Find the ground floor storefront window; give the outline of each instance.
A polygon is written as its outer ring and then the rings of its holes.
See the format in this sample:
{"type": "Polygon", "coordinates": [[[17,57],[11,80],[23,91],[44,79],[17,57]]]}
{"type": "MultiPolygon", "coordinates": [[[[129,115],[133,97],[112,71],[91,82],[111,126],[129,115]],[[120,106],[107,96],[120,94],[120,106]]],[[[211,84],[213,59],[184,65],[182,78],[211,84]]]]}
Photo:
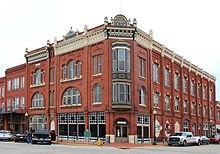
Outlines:
{"type": "Polygon", "coordinates": [[[30,118],[30,130],[44,129],[48,128],[46,127],[47,125],[47,120],[45,116],[43,115],[34,115],[34,116],[30,118]]]}
{"type": "Polygon", "coordinates": [[[150,140],[150,117],[147,115],[137,115],[137,139],[138,143],[142,143],[149,142],[150,140]]]}

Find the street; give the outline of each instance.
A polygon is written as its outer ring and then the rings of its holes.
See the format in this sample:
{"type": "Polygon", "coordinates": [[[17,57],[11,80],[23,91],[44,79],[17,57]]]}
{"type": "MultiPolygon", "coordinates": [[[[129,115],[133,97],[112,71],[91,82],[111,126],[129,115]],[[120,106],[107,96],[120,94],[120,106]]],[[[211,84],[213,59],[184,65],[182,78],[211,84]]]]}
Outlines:
{"type": "Polygon", "coordinates": [[[100,154],[104,153],[107,154],[120,154],[124,153],[129,154],[146,154],[144,153],[151,154],[197,154],[195,153],[202,154],[215,154],[219,153],[220,149],[220,145],[217,144],[213,145],[190,146],[185,147],[177,146],[170,147],[168,146],[151,146],[139,147],[127,149],[118,149],[113,147],[101,146],[96,146],[74,145],[63,145],[59,144],[45,145],[35,145],[24,143],[4,142],[0,142],[0,152],[6,154],[51,154],[49,153],[56,154],[100,154]]]}

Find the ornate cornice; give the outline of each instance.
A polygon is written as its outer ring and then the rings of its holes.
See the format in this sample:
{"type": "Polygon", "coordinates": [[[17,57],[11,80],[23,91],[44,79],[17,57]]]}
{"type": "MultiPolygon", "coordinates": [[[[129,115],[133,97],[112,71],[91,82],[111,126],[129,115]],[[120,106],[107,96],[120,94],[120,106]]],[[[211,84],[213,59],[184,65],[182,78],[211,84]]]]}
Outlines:
{"type": "Polygon", "coordinates": [[[27,52],[25,55],[28,65],[29,64],[41,61],[46,59],[49,58],[49,51],[47,47],[44,47],[46,48],[33,52],[27,52]]]}

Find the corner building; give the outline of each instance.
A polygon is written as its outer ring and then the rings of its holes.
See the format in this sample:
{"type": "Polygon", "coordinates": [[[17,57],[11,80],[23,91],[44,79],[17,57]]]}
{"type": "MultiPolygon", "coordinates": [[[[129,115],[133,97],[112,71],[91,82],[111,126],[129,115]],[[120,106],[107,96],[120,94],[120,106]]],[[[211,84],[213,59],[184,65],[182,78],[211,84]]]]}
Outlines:
{"type": "Polygon", "coordinates": [[[91,133],[91,139],[95,140],[99,137],[104,138],[111,142],[150,143],[154,136],[154,129],[157,140],[163,140],[171,133],[179,131],[192,131],[194,135],[205,135],[209,136],[216,132],[215,125],[216,120],[215,107],[215,77],[209,74],[153,39],[153,32],[146,33],[137,27],[137,22],[134,18],[132,23],[124,15],[118,14],[110,22],[106,16],[104,19],[104,24],[90,29],[85,26],[83,32],[73,31],[72,27],[62,40],[54,39],[54,43],[47,42],[47,45],[38,49],[31,51],[26,50],[25,56],[26,58],[25,79],[25,97],[28,116],[28,126],[30,130],[39,129],[44,129],[55,130],[60,140],[84,140],[84,131],[88,129],[91,133]]]}

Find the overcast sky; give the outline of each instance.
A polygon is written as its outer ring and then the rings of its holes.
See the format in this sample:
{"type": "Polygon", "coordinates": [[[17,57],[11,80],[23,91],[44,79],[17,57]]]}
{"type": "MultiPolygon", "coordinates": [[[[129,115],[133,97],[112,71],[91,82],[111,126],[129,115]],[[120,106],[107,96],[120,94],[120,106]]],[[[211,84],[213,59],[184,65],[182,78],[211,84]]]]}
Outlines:
{"type": "Polygon", "coordinates": [[[25,63],[24,53],[26,46],[30,50],[46,45],[47,40],[53,41],[55,36],[59,39],[69,31],[70,27],[76,30],[82,31],[85,24],[90,28],[100,25],[104,23],[104,18],[106,15],[109,19],[120,13],[131,19],[136,18],[137,22],[139,28],[148,33],[151,28],[154,34],[154,39],[201,68],[216,77],[217,96],[217,100],[220,100],[220,62],[219,58],[220,16],[220,0],[132,0],[59,0],[3,0],[0,5],[0,54],[0,77],[4,76],[6,68],[12,67],[20,64],[25,63]]]}

